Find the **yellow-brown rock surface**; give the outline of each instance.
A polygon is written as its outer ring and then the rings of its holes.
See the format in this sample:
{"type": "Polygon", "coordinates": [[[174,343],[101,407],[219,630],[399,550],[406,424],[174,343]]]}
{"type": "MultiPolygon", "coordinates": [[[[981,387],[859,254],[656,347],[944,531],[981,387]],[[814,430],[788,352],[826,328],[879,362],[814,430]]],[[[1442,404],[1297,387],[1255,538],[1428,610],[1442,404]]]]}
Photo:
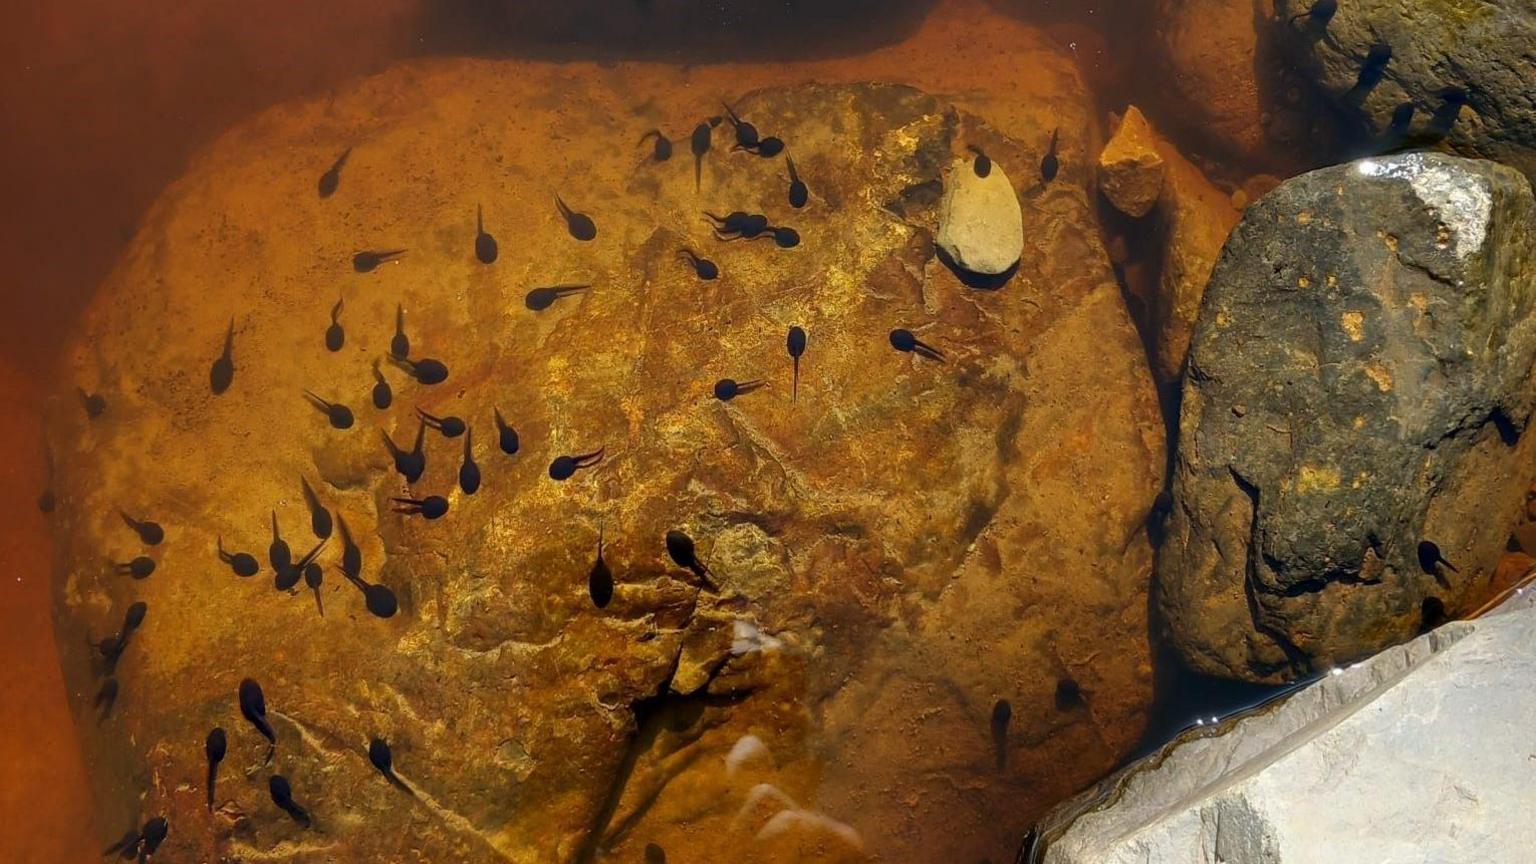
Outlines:
{"type": "Polygon", "coordinates": [[[1139,218],[1146,215],[1156,204],[1161,193],[1166,172],[1166,164],[1160,150],[1161,142],[1140,110],[1134,105],[1128,107],[1118,126],[1100,154],[1097,165],[1100,189],[1113,206],[1126,215],[1139,218]]]}
{"type": "Polygon", "coordinates": [[[69,374],[110,403],[94,422],[66,394],[51,420],[59,493],[56,564],[61,643],[105,827],[169,816],[165,860],[385,861],[428,862],[635,860],[654,841],[675,861],[1003,860],[1033,814],[1106,769],[1135,742],[1149,695],[1144,514],[1161,481],[1163,439],[1148,370],[1094,229],[1084,171],[1069,160],[1093,139],[1086,100],[1068,62],[1041,52],[1052,102],[1001,111],[1010,135],[944,100],[899,85],[814,86],[736,93],[724,77],[691,91],[688,71],[463,61],[410,64],[319,101],[277,108],[221,138],[161,197],[87,318],[69,374]],[[1036,165],[1050,129],[1024,122],[1035,113],[1062,127],[1063,176],[1024,204],[1026,251],[1018,275],[998,292],[966,289],[932,255],[940,169],[977,142],[1001,165],[1036,165]],[[400,613],[378,620],[335,570],[338,541],[325,550],[324,618],[307,590],[274,592],[271,571],[241,580],[217,559],[216,542],[264,558],[272,509],[297,553],[312,545],[299,477],[345,520],[363,549],[364,577],[397,593],[400,613]],[[451,512],[436,522],[389,512],[402,486],[379,437],[410,443],[415,407],[468,419],[485,484],[473,497],[454,488],[464,442],[428,434],[426,475],[409,491],[448,496],[451,512]],[[807,208],[788,207],[783,161],[726,153],[721,129],[696,194],[685,133],[724,96],[763,130],[783,137],[812,193],[807,208]],[[381,413],[368,404],[372,363],[386,352],[399,302],[415,356],[440,357],[452,370],[445,384],[420,387],[386,365],[396,403],[381,413]],[[110,634],[134,599],[150,608],[116,670],[122,690],[110,719],[96,723],[86,637],[110,634]],[[714,241],[700,212],[759,211],[800,231],[800,246],[714,241]],[[273,764],[234,700],[242,677],[261,682],[279,743],[273,764]],[[721,591],[709,593],[669,560],[661,538],[675,527],[693,536],[721,591]],[[213,813],[204,811],[202,738],[216,724],[230,734],[213,813]],[[611,606],[595,609],[586,588],[600,533],[617,586],[611,606]],[[286,775],[315,824],[301,830],[266,795],[270,773],[286,775]],[[210,396],[207,371],[233,318],[235,376],[227,394],[210,396]],[[384,782],[365,756],[369,737],[385,737],[414,800],[384,782]],[[538,314],[522,303],[530,287],[568,281],[595,286],[538,314]],[[596,241],[576,243],[551,205],[554,192],[597,221],[596,241]],[[658,124],[680,141],[672,162],[649,165],[633,141],[658,124]],[[304,388],[351,406],[357,425],[336,431],[301,398],[304,388]],[[604,448],[606,459],[562,483],[546,473],[554,456],[604,448]],[[943,365],[892,350],[887,334],[904,326],[946,354],[943,365]],[[162,521],[166,542],[145,551],[116,508],[162,521]],[[790,402],[789,325],[809,332],[797,401],[790,402]],[[996,763],[989,721],[997,699],[1012,703],[1004,766],[996,763]],[[491,267],[472,257],[476,205],[501,248],[491,267]],[[317,175],[346,147],[354,147],[333,198],[315,197],[317,175]],[[768,388],[719,403],[709,390],[719,378],[767,379],[768,388]],[[685,245],[717,261],[723,275],[703,283],[674,256],[685,245]],[[410,250],[372,273],[354,273],[351,254],[364,248],[410,250]],[[320,338],[339,294],[347,345],[329,354],[320,338]],[[135,582],[107,565],[145,553],[159,561],[151,577],[135,582]],[[497,451],[493,407],[519,429],[519,453],[497,451]],[[1063,678],[1082,686],[1082,706],[1053,704],[1063,678]]]}
{"type": "Polygon", "coordinates": [[[1152,369],[1160,381],[1175,381],[1182,372],[1205,289],[1227,237],[1241,216],[1232,205],[1230,196],[1213,186],[1201,171],[1164,140],[1158,140],[1167,170],[1158,207],[1165,243],[1158,288],[1152,310],[1158,331],[1152,369]]]}
{"type": "Polygon", "coordinates": [[[1261,28],[1273,16],[1271,0],[1158,0],[1156,16],[1162,70],[1171,91],[1169,105],[1186,113],[1183,123],[1216,141],[1223,150],[1263,163],[1269,160],[1265,95],[1260,39],[1261,28]]]}
{"type": "Polygon", "coordinates": [[[1241,216],[1228,195],[1212,184],[1204,174],[1153,128],[1136,106],[1129,106],[1098,160],[1099,188],[1118,210],[1132,216],[1153,215],[1149,228],[1155,244],[1155,283],[1151,277],[1154,268],[1133,268],[1127,273],[1133,292],[1145,302],[1153,371],[1160,382],[1175,382],[1181,375],[1206,284],[1231,229],[1241,216]],[[1150,192],[1152,204],[1145,203],[1150,192]]]}

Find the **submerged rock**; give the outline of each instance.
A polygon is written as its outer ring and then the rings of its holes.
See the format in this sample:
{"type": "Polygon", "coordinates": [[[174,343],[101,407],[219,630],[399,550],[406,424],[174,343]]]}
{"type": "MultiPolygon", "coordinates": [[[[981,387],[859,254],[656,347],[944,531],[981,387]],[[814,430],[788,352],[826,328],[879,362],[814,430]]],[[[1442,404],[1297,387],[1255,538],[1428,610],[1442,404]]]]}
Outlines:
{"type": "Polygon", "coordinates": [[[50,421],[58,478],[57,628],[106,827],[130,824],[141,808],[170,817],[165,860],[261,860],[306,854],[342,864],[407,859],[458,862],[636,860],[654,842],[674,861],[1003,861],[1030,815],[1104,771],[1136,743],[1151,694],[1146,612],[1151,559],[1143,518],[1162,481],[1163,431],[1144,355],[1097,237],[1083,172],[1062,172],[1041,205],[1013,211],[1036,242],[1009,292],[969,290],[934,254],[942,170],[972,142],[1006,166],[1038,163],[1037,116],[1059,120],[1072,141],[1087,137],[1089,102],[1068,59],[1039,51],[1050,97],[1010,102],[1016,136],[921,90],[891,85],[811,86],[732,95],[733,108],[787,143],[816,197],[803,211],[785,207],[782,166],[746,153],[711,152],[696,194],[691,159],[639,167],[631,144],[660,121],[718,112],[696,70],[635,70],[651,84],[549,64],[446,60],[409,64],[318,101],[278,107],[216,141],[160,199],[85,320],[70,375],[110,393],[114,412],[92,427],[68,399],[50,421]],[[394,617],[376,618],[338,572],[339,541],[322,550],[324,618],[307,590],[273,592],[268,574],[242,581],[220,565],[216,549],[265,551],[273,507],[296,554],[310,542],[299,475],[360,546],[363,577],[399,596],[394,617]],[[409,443],[417,408],[468,423],[463,439],[426,436],[426,468],[408,496],[447,495],[448,513],[432,522],[389,512],[403,485],[378,433],[409,443]],[[133,599],[152,610],[116,668],[122,689],[111,722],[95,723],[87,635],[110,632],[133,599]],[[117,505],[139,501],[170,529],[154,578],[138,583],[102,572],[102,559],[126,551],[117,505]],[[234,696],[243,677],[259,680],[277,743],[273,764],[314,819],[309,832],[272,807],[262,766],[267,742],[241,718],[234,696]],[[401,303],[412,357],[439,357],[451,371],[446,383],[426,387],[384,363],[396,399],[383,411],[365,405],[401,303]],[[715,240],[700,212],[761,211],[800,232],[801,245],[715,240]],[[229,755],[212,813],[205,808],[199,742],[214,725],[229,729],[229,755]],[[299,400],[302,389],[320,387],[357,411],[355,429],[334,431],[299,400]],[[347,295],[348,351],[329,353],[305,321],[324,321],[339,286],[347,295]],[[208,395],[205,373],[234,317],[235,379],[220,398],[208,395]],[[351,145],[346,181],[329,200],[313,195],[314,174],[351,145]],[[685,531],[719,593],[670,556],[663,537],[685,531]],[[593,242],[573,242],[548,187],[600,226],[593,242]],[[944,352],[944,364],[891,349],[891,330],[907,327],[944,352]],[[502,245],[494,266],[474,258],[476,203],[502,245]],[[559,483],[549,478],[552,459],[606,448],[604,458],[559,483]],[[531,286],[592,284],[536,313],[523,302],[531,286]],[[600,610],[589,591],[600,531],[613,596],[600,610]],[[410,250],[369,274],[353,273],[349,256],[363,248],[410,250]],[[784,334],[793,324],[808,333],[795,402],[784,334]],[[403,796],[367,760],[372,737],[388,740],[403,796]],[[723,376],[769,383],[726,404],[709,395],[723,376]],[[718,261],[721,278],[705,282],[676,254],[687,247],[718,261]],[[475,496],[454,491],[466,446],[484,477],[475,496]],[[1058,709],[1051,696],[1064,676],[1081,683],[1082,703],[1058,709]],[[515,456],[498,449],[494,409],[519,433],[515,456]],[[1000,741],[988,724],[999,699],[1015,706],[1000,741]]]}
{"type": "Polygon", "coordinates": [[[1127,215],[1134,217],[1146,216],[1157,202],[1162,190],[1166,168],[1156,135],[1140,110],[1133,105],[1128,107],[1118,126],[1100,154],[1097,167],[1100,189],[1113,206],[1127,215]]]}
{"type": "Polygon", "coordinates": [[[1536,846],[1536,824],[1527,817],[1536,800],[1530,780],[1530,717],[1536,713],[1536,693],[1529,685],[1536,672],[1536,596],[1529,592],[1482,619],[1450,624],[1308,686],[1285,701],[1246,718],[1189,734],[1062,807],[1041,823],[1045,838],[1034,860],[1047,864],[1129,864],[1212,861],[1283,864],[1332,861],[1525,861],[1536,846]]]}
{"type": "Polygon", "coordinates": [[[1023,221],[1018,196],[1004,168],[994,160],[986,177],[979,176],[973,167],[974,157],[959,157],[954,160],[944,178],[944,194],[940,204],[937,243],[960,268],[977,274],[996,275],[1006,273],[1018,263],[1024,246],[1023,221]]]}
{"type": "Polygon", "coordinates": [[[1267,133],[1269,116],[1266,101],[1266,71],[1260,39],[1261,9],[1269,0],[1157,0],[1155,17],[1159,70],[1166,80],[1170,105],[1188,116],[1189,126],[1225,151],[1265,165],[1274,159],[1267,133]]]}
{"type": "Polygon", "coordinates": [[[1159,557],[1157,604],[1171,644],[1189,664],[1210,675],[1275,682],[1359,658],[1414,635],[1429,597],[1454,614],[1482,597],[1523,501],[1536,455],[1536,437],[1525,433],[1536,398],[1536,268],[1536,202],[1524,177],[1505,166],[1435,154],[1409,154],[1328,168],[1290,180],[1249,209],[1227,244],[1206,290],[1184,384],[1172,519],[1159,557]],[[1420,542],[1433,542],[1450,564],[1421,565],[1420,542]]]}
{"type": "MultiPolygon", "coordinates": [[[[1536,84],[1531,73],[1536,58],[1536,6],[1528,0],[1441,0],[1405,3],[1400,0],[1352,0],[1340,3],[1325,31],[1305,17],[1285,28],[1287,45],[1303,69],[1344,109],[1361,120],[1382,150],[1442,142],[1457,153],[1514,164],[1536,183],[1536,84]],[[1362,80],[1362,68],[1377,45],[1392,50],[1379,81],[1362,80]],[[1393,121],[1406,106],[1413,107],[1410,122],[1393,121]]],[[[1314,0],[1278,0],[1278,13],[1287,20],[1308,10],[1314,0]]]]}
{"type": "Polygon", "coordinates": [[[1164,385],[1179,381],[1207,282],[1228,235],[1240,216],[1228,197],[1207,180],[1204,173],[1154,130],[1136,106],[1130,106],[1098,162],[1102,191],[1117,208],[1131,216],[1156,213],[1151,229],[1156,245],[1156,283],[1138,273],[1127,277],[1146,305],[1145,321],[1154,374],[1164,385]]]}

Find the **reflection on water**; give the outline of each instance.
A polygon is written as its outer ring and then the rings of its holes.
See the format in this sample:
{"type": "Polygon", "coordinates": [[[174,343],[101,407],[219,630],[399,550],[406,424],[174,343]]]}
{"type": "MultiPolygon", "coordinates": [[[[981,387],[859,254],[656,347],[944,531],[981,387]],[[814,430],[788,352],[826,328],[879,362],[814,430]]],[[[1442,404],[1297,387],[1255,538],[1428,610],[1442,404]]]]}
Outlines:
{"type": "MultiPolygon", "coordinates": [[[[57,477],[13,477],[29,510],[8,537],[36,587],[46,567],[34,489],[53,491],[61,657],[99,820],[86,830],[80,782],[56,784],[30,839],[56,861],[83,834],[93,855],[135,825],[123,845],[191,859],[524,860],[1006,861],[1043,810],[1187,723],[1271,692],[1195,678],[1154,657],[1146,598],[1176,385],[1150,334],[1176,316],[1157,301],[1168,238],[1188,237],[1208,259],[1243,205],[1287,174],[1362,145],[1299,92],[1282,92],[1255,122],[1227,129],[1226,90],[1195,106],[1142,77],[1153,4],[1069,8],[1046,2],[689,4],[660,1],[610,4],[389,4],[282,13],[237,32],[211,6],[130,21],[144,41],[105,44],[92,24],[71,22],[21,54],[105,133],[87,138],[35,98],[16,101],[12,164],[36,166],[19,188],[33,214],[8,235],[27,280],[63,289],[17,309],[9,360],[32,372],[62,360],[49,413],[57,477]],[[1094,159],[1131,102],[1155,121],[1171,179],[1217,204],[1148,225],[1114,213],[1098,196],[1094,159]],[[1024,228],[1024,258],[989,275],[960,271],[988,254],[986,232],[937,229],[1001,189],[1024,228]],[[413,52],[436,57],[359,83],[345,80],[413,52]],[[37,238],[66,225],[80,243],[65,256],[37,238]],[[251,110],[307,95],[211,142],[251,110]],[[101,282],[76,344],[63,336],[101,282]]],[[[1169,37],[1195,71],[1279,61],[1222,15],[1194,17],[1169,37]]],[[[40,768],[76,764],[57,715],[0,777],[7,806],[28,800],[40,768]]],[[[62,715],[52,649],[35,627],[12,650],[37,669],[0,683],[62,715]]],[[[7,619],[38,621],[44,592],[32,587],[4,605],[7,619]]]]}

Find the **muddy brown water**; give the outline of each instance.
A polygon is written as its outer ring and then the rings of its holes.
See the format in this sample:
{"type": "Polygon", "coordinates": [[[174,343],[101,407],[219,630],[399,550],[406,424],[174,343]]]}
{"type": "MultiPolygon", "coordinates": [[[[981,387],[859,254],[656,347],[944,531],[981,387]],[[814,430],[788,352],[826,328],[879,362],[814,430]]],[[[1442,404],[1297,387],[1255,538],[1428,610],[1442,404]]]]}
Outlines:
{"type": "MultiPolygon", "coordinates": [[[[0,445],[6,449],[4,513],[0,533],[0,634],[7,660],[0,668],[0,813],[27,814],[26,829],[0,831],[0,860],[26,862],[100,861],[97,838],[113,831],[97,824],[53,643],[47,520],[34,503],[46,483],[39,415],[61,343],[156,194],[182,171],[195,149],[251,112],[292,98],[323,93],[348,79],[383,69],[394,60],[426,54],[656,60],[684,64],[783,58],[786,80],[794,80],[794,60],[836,62],[855,78],[866,51],[904,41],[922,48],[922,62],[947,67],[974,66],[980,88],[991,64],[1007,63],[1007,48],[982,37],[999,22],[1033,21],[1076,59],[1102,108],[1117,110],[1130,100],[1172,119],[1180,113],[1137,77],[1151,3],[1099,4],[966,0],[882,4],[852,3],[850,11],[803,10],[765,19],[709,15],[682,29],[636,28],[625,23],[643,3],[623,3],[624,14],[600,27],[536,26],[490,1],[425,3],[420,0],[343,0],[321,4],[284,0],[262,6],[210,2],[125,4],[104,0],[64,4],[26,0],[0,36],[0,96],[6,129],[0,137],[0,168],[7,201],[0,250],[7,265],[5,337],[0,346],[0,445]],[[970,54],[980,44],[991,54],[984,62],[970,54]]],[[[1220,714],[1265,696],[1262,688],[1221,685],[1163,667],[1146,743],[1153,743],[1196,717],[1220,714]]],[[[1220,154],[1200,133],[1169,120],[1169,131],[1216,176],[1238,178],[1276,166],[1244,165],[1220,154]]]]}

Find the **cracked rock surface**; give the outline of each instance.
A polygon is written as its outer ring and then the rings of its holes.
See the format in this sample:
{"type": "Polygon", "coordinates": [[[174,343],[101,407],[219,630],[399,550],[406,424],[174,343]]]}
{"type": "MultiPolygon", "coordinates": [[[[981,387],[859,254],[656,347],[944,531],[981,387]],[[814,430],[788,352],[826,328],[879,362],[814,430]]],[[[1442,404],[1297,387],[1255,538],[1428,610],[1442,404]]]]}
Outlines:
{"type": "Polygon", "coordinates": [[[1249,208],[1229,239],[1209,282],[1191,348],[1183,399],[1172,517],[1159,555],[1157,604],[1171,643],[1191,666],[1210,674],[1272,683],[1363,657],[1413,637],[1438,608],[1455,615],[1476,607],[1488,590],[1509,528],[1523,508],[1536,441],[1527,429],[1536,400],[1536,205],[1529,185],[1519,171],[1492,163],[1421,152],[1332,167],[1290,180],[1249,208]],[[1420,541],[1435,543],[1449,564],[1421,565],[1420,541]]]}
{"type": "MultiPolygon", "coordinates": [[[[705,161],[699,194],[685,147],[661,166],[627,147],[646,128],[715,110],[710,99],[662,110],[618,76],[578,86],[562,67],[481,61],[409,64],[321,101],[278,107],[221,138],[160,198],[88,316],[69,373],[110,405],[95,422],[65,393],[50,420],[58,493],[56,568],[60,640],[105,827],[169,816],[165,860],[487,862],[639,860],[647,842],[664,846],[671,862],[1005,859],[1031,815],[1106,769],[1136,742],[1150,693],[1145,594],[1152,564],[1143,520],[1162,479],[1162,428],[1144,355],[1098,241],[1086,189],[1059,181],[1023,211],[1030,248],[1010,285],[987,293],[963,287],[933,254],[942,169],[977,141],[1002,165],[1038,165],[1039,153],[941,99],[898,85],[803,86],[733,97],[736,111],[786,141],[813,195],[804,211],[787,207],[781,161],[717,149],[705,161]],[[323,618],[306,586],[279,593],[265,564],[271,510],[297,555],[313,545],[299,477],[346,523],[362,549],[364,577],[397,593],[399,614],[376,619],[338,572],[339,537],[324,550],[323,618]],[[410,446],[416,408],[467,419],[485,482],[473,497],[454,487],[465,441],[426,434],[427,471],[410,492],[448,497],[450,512],[436,521],[390,513],[390,498],[406,493],[379,436],[410,446]],[[387,351],[399,302],[414,355],[441,358],[448,381],[423,387],[384,363],[396,401],[384,412],[369,404],[373,362],[387,351]],[[134,599],[149,610],[115,670],[122,690],[111,716],[98,724],[91,703],[100,680],[85,640],[109,635],[134,599]],[[700,212],[759,211],[801,232],[799,247],[713,240],[700,212]],[[260,681],[278,741],[275,760],[234,703],[241,678],[260,681]],[[202,739],[217,724],[230,734],[213,811],[204,811],[202,739]],[[712,594],[667,557],[663,535],[686,530],[720,590],[712,594]],[[207,371],[233,318],[235,382],[223,396],[210,396],[207,371]],[[267,777],[283,774],[315,823],[304,830],[270,802],[267,777]],[[366,759],[369,738],[386,738],[412,798],[385,782],[366,759]],[[599,611],[587,590],[599,535],[617,587],[599,611]],[[116,515],[119,507],[165,524],[165,543],[146,551],[116,515]],[[523,305],[530,287],[577,282],[594,286],[536,313],[523,305]],[[597,222],[597,239],[577,243],[556,213],[552,192],[597,222]],[[356,425],[337,431],[301,397],[305,388],[353,409],[356,425]],[[605,448],[604,460],[561,483],[549,478],[552,458],[605,448]],[[904,326],[947,356],[943,364],[891,349],[888,333],[904,326]],[[797,401],[790,402],[789,325],[808,331],[797,401]],[[217,542],[263,561],[261,574],[241,580],[215,554],[217,542]],[[491,267],[473,258],[476,205],[501,252],[491,267]],[[337,194],[317,199],[315,178],[350,145],[337,194]],[[722,276],[706,283],[676,257],[685,246],[718,262],[722,276]],[[987,722],[1000,698],[1013,706],[1000,761],[987,722]],[[352,270],[358,249],[408,249],[369,274],[352,270]],[[722,403],[709,392],[725,376],[769,386],[722,403]],[[339,293],[346,346],[330,354],[321,338],[339,293]],[[103,562],[154,556],[156,572],[137,582],[103,562]],[[492,409],[517,427],[517,455],[498,451],[492,409]],[[1058,708],[1051,697],[1064,677],[1080,684],[1083,703],[1058,708]]],[[[1062,128],[1064,152],[1081,152],[1092,133],[1080,84],[1062,128]]],[[[1067,60],[1046,60],[1065,82],[1076,81],[1067,60]]]]}

